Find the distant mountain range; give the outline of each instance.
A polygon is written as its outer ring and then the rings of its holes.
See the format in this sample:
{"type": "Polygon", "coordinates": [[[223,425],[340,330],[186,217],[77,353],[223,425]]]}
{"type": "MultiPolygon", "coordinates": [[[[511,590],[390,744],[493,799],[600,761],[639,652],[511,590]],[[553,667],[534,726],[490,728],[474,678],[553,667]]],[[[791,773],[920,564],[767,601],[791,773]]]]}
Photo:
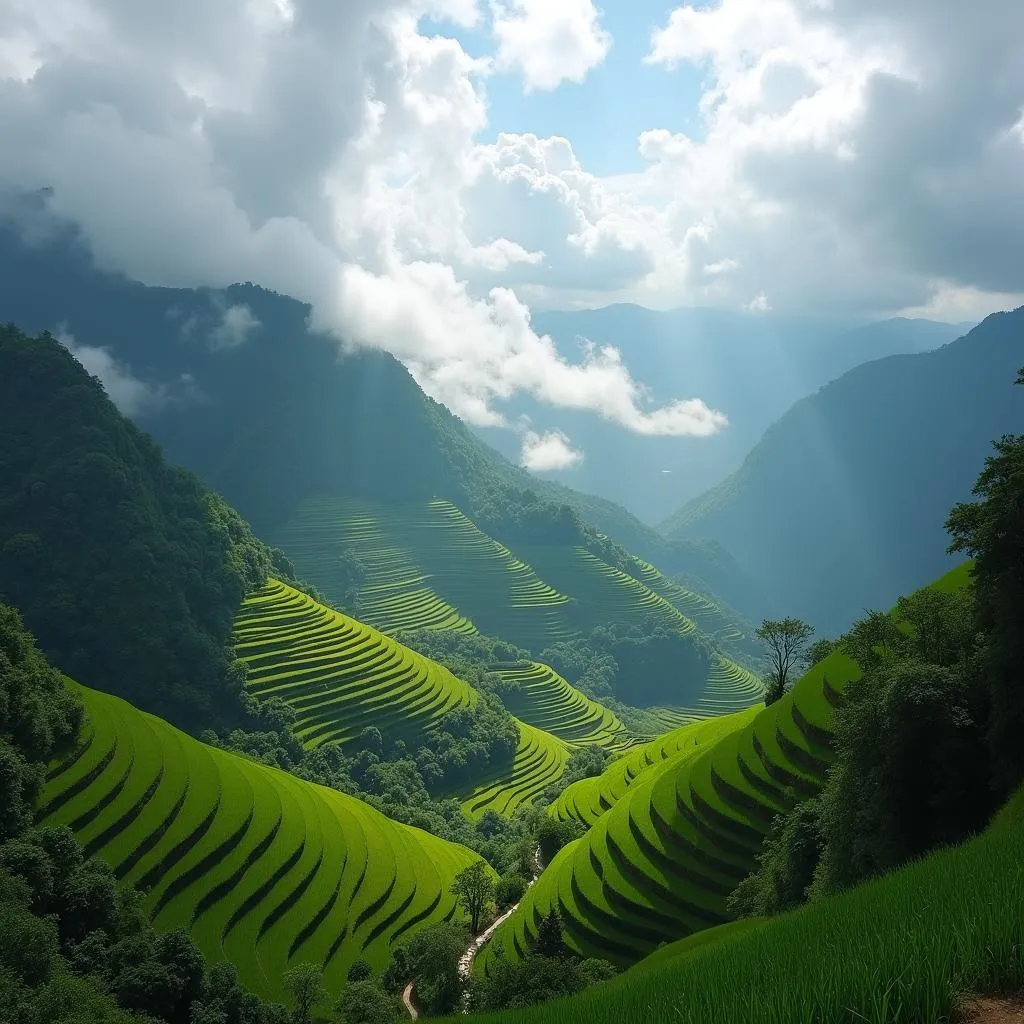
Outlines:
{"type": "Polygon", "coordinates": [[[71,234],[55,235],[27,246],[17,231],[0,223],[0,322],[12,321],[28,333],[48,330],[62,337],[88,369],[102,378],[115,402],[163,445],[171,462],[188,466],[239,509],[261,536],[273,536],[305,499],[334,494],[381,501],[450,500],[471,515],[508,507],[510,493],[531,493],[545,501],[572,506],[580,516],[629,550],[750,616],[763,601],[742,569],[719,544],[669,541],[618,505],[535,476],[504,459],[444,407],[426,397],[405,368],[385,352],[366,351],[342,357],[336,340],[313,334],[306,327],[307,305],[246,283],[221,290],[156,288],[96,269],[84,246],[71,234]]]}
{"type": "Polygon", "coordinates": [[[1024,430],[1024,393],[1013,382],[1024,361],[1024,307],[1013,312],[993,314],[962,338],[930,353],[894,356],[861,365],[801,401],[768,430],[734,475],[679,511],[661,526],[668,538],[711,538],[725,546],[771,597],[770,612],[801,616],[829,633],[842,630],[867,607],[885,608],[900,594],[929,581],[954,563],[944,552],[948,542],[943,523],[954,502],[967,499],[995,437],[1024,430]]]}
{"type": "MultiPolygon", "coordinates": [[[[650,388],[653,401],[698,397],[729,416],[729,427],[710,438],[640,436],[603,421],[590,412],[555,409],[520,394],[509,405],[510,418],[527,415],[536,430],[561,429],[584,454],[583,462],[567,470],[544,474],[569,486],[618,502],[645,522],[656,523],[734,471],[765,430],[795,402],[852,367],[887,355],[928,351],[963,335],[974,324],[950,324],[897,318],[857,327],[832,319],[695,308],[660,312],[625,303],[594,310],[538,313],[533,318],[535,330],[550,334],[565,357],[579,359],[578,337],[618,348],[635,379],[650,388]]],[[[505,429],[481,428],[476,432],[513,461],[519,458],[519,439],[505,429]]]]}

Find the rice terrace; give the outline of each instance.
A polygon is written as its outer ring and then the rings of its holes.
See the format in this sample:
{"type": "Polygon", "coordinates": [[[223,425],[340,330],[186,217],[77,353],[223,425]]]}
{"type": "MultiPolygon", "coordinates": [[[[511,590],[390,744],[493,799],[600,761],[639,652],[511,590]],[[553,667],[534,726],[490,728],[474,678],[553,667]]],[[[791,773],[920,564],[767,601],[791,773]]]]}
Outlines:
{"type": "Polygon", "coordinates": [[[189,5],[87,0],[0,0],[0,432],[0,1024],[575,1024],[1024,1024],[1024,62],[1024,3],[673,0],[666,7],[585,0],[293,0],[189,5]]]}

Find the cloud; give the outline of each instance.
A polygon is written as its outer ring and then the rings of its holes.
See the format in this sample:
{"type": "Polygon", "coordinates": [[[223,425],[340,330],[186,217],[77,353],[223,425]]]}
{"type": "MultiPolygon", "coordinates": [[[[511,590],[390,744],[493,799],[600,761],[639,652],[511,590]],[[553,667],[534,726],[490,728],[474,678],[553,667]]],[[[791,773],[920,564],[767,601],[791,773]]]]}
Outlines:
{"type": "Polygon", "coordinates": [[[670,69],[685,62],[705,69],[700,139],[655,129],[641,137],[641,152],[652,162],[638,187],[674,220],[679,247],[677,288],[719,304],[744,304],[744,295],[770,294],[775,310],[825,309],[878,313],[928,305],[941,291],[972,289],[975,315],[1018,300],[1024,290],[1024,146],[1015,130],[1024,109],[1024,7],[1015,0],[986,0],[975,8],[944,0],[935,3],[821,0],[721,0],[709,5],[680,4],[653,34],[647,62],[670,69]],[[727,276],[714,272],[726,259],[737,263],[727,276]]]}
{"type": "Polygon", "coordinates": [[[532,471],[539,472],[567,469],[580,464],[584,457],[583,453],[573,448],[567,436],[559,431],[551,431],[541,435],[533,431],[528,431],[523,435],[520,461],[522,466],[532,471]]]}
{"type": "Polygon", "coordinates": [[[498,44],[496,63],[499,68],[520,70],[526,92],[553,90],[565,81],[582,82],[589,71],[601,64],[611,47],[613,38],[600,24],[600,14],[591,0],[492,0],[492,32],[498,44]]]}
{"type": "MultiPolygon", "coordinates": [[[[628,206],[580,168],[566,140],[508,136],[487,147],[475,141],[487,120],[482,85],[488,62],[471,57],[451,37],[420,35],[415,18],[429,7],[400,0],[365,0],[341,5],[295,0],[288,6],[232,0],[212,8],[196,0],[147,12],[118,0],[76,0],[83,31],[64,32],[59,0],[36,0],[24,8],[20,31],[33,35],[38,66],[31,78],[0,83],[0,184],[28,189],[52,185],[49,210],[81,228],[99,264],[154,284],[219,287],[249,279],[312,304],[314,325],[349,345],[385,348],[404,361],[428,392],[474,423],[503,423],[501,404],[520,391],[545,402],[593,412],[639,434],[705,435],[723,427],[726,418],[693,398],[655,408],[614,349],[593,350],[571,364],[530,327],[529,312],[507,282],[496,288],[499,273],[542,288],[606,281],[625,287],[652,267],[650,227],[635,223],[628,206]],[[486,220],[515,201],[520,216],[486,220]]],[[[521,31],[554,32],[589,26],[590,38],[601,38],[592,7],[552,4],[498,13],[508,41],[521,31]]],[[[217,344],[238,343],[255,325],[236,309],[213,336],[217,344]]],[[[466,4],[437,2],[428,10],[467,21],[472,13],[466,4]]]]}
{"type": "Polygon", "coordinates": [[[262,325],[246,304],[233,304],[224,308],[219,322],[210,334],[211,347],[215,349],[227,349],[236,347],[244,343],[252,332],[262,325]]]}
{"type": "Polygon", "coordinates": [[[508,288],[495,288],[483,299],[472,298],[450,268],[436,263],[419,263],[393,268],[388,275],[374,275],[360,266],[347,266],[342,276],[333,313],[351,334],[392,351],[408,366],[422,387],[469,421],[482,425],[504,425],[493,404],[524,391],[553,406],[589,410],[635,433],[647,435],[708,436],[727,426],[727,417],[696,398],[675,401],[657,408],[648,408],[646,389],[633,380],[615,347],[583,344],[580,361],[572,364],[560,356],[551,338],[532,331],[529,311],[508,288]]]}
{"type": "Polygon", "coordinates": [[[118,361],[106,348],[78,345],[72,335],[62,330],[56,336],[88,373],[100,380],[108,396],[124,415],[131,416],[159,407],[167,401],[166,389],[149,385],[133,375],[129,367],[118,361]]]}
{"type": "Polygon", "coordinates": [[[504,402],[523,391],[552,406],[584,409],[637,433],[703,436],[723,428],[726,419],[678,383],[678,400],[656,408],[615,349],[589,347],[569,361],[532,329],[528,309],[633,301],[664,308],[687,304],[743,309],[763,296],[774,312],[818,310],[881,315],[905,309],[950,309],[966,320],[1024,300],[1024,8],[1017,0],[918,3],[913,0],[736,0],[678,5],[652,35],[648,62],[669,77],[681,63],[699,67],[703,81],[697,128],[685,134],[652,123],[636,142],[645,165],[638,172],[601,178],[582,166],[570,139],[525,133],[488,134],[487,82],[497,63],[516,69],[534,91],[582,78],[605,57],[610,42],[592,3],[500,2],[490,8],[496,53],[473,57],[436,27],[422,35],[417,20],[423,13],[463,25],[478,23],[484,6],[467,0],[231,0],[154,5],[115,0],[9,0],[0,13],[0,190],[52,187],[48,211],[79,226],[100,265],[154,284],[219,287],[248,279],[312,304],[314,323],[346,345],[385,348],[404,361],[429,392],[475,423],[505,423],[504,402]]]}

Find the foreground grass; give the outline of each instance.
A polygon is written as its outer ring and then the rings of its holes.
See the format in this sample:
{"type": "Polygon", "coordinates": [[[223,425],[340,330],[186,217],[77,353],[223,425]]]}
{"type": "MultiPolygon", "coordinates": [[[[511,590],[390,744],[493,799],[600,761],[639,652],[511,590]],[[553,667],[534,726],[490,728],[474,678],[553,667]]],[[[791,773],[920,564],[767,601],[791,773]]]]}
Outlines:
{"type": "Polygon", "coordinates": [[[530,1009],[478,1017],[480,1024],[562,1024],[567,1020],[625,1024],[670,1021],[674,1024],[935,1024],[949,1020],[958,993],[1014,991],[1024,986],[1024,823],[1003,824],[966,844],[943,850],[896,873],[824,901],[761,923],[727,926],[701,946],[684,940],[676,957],[667,946],[616,979],[573,998],[530,1009]]]}

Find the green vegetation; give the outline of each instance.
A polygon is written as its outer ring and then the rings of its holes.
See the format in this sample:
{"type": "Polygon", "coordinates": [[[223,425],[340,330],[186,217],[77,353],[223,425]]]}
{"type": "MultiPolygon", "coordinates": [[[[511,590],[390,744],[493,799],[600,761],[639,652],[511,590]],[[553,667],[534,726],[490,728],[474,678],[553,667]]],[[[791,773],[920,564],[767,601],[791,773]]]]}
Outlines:
{"type": "MultiPolygon", "coordinates": [[[[262,585],[276,558],[257,541],[237,514],[187,472],[167,466],[155,444],[117,411],[98,382],[49,334],[31,339],[9,326],[0,328],[0,599],[17,607],[46,654],[66,672],[89,685],[108,687],[153,712],[192,728],[238,717],[242,679],[230,647],[232,618],[247,590],[262,585]]],[[[287,565],[277,557],[276,572],[287,572],[287,565]]]]}
{"type": "Polygon", "coordinates": [[[307,962],[322,967],[327,991],[336,996],[356,959],[384,968],[393,942],[423,923],[452,917],[458,909],[449,889],[454,876],[476,858],[471,851],[388,819],[356,798],[300,780],[288,773],[200,743],[114,697],[76,687],[88,714],[78,747],[52,768],[39,807],[44,824],[68,824],[87,854],[110,860],[115,878],[146,891],[144,906],[158,930],[186,929],[211,964],[226,959],[236,965],[242,983],[255,992],[280,1000],[285,970],[307,962]]]}
{"type": "Polygon", "coordinates": [[[593,701],[566,681],[547,665],[531,661],[494,665],[494,672],[500,679],[497,691],[503,702],[518,719],[571,743],[594,745],[613,751],[628,745],[631,741],[622,723],[612,711],[593,701]]]}
{"type": "Polygon", "coordinates": [[[780,698],[788,687],[792,673],[800,663],[807,661],[806,650],[814,630],[809,624],[791,617],[781,620],[764,620],[755,635],[767,647],[769,667],[764,697],[767,706],[780,698]]]}
{"type": "Polygon", "coordinates": [[[357,621],[328,608],[282,582],[272,579],[245,600],[235,622],[236,652],[247,668],[247,692],[261,700],[278,698],[295,712],[293,731],[305,746],[355,739],[367,726],[377,728],[391,742],[401,739],[413,744],[422,738],[424,731],[448,711],[474,703],[477,697],[471,687],[444,668],[357,621]]]}
{"type": "Polygon", "coordinates": [[[1024,902],[1024,874],[1018,869],[1024,856],[1024,825],[994,829],[966,844],[938,852],[891,875],[767,921],[740,922],[704,932],[658,951],[619,977],[564,1002],[503,1014],[481,1015],[479,1024],[559,1024],[567,1019],[632,1024],[669,1020],[689,1024],[791,1024],[796,1021],[907,1023],[948,1020],[959,992],[1014,992],[1024,985],[1024,946],[1019,908],[1024,902]]]}
{"type": "MultiPolygon", "coordinates": [[[[142,911],[142,896],[130,886],[118,886],[113,871],[103,862],[87,859],[69,827],[32,824],[33,812],[51,760],[63,757],[66,764],[82,752],[73,746],[84,711],[62,676],[45,661],[15,611],[0,604],[0,948],[0,1019],[21,1024],[141,1024],[228,1021],[238,1024],[286,1024],[287,1012],[282,1005],[266,1005],[238,985],[236,971],[226,962],[208,969],[187,935],[179,930],[157,935],[142,911]]],[[[103,804],[83,809],[93,817],[102,814],[103,804]]]]}
{"type": "Polygon", "coordinates": [[[560,820],[574,820],[587,827],[592,824],[614,805],[645,772],[680,753],[694,753],[744,725],[758,712],[756,707],[743,713],[710,718],[688,723],[632,750],[609,765],[596,777],[586,778],[567,787],[552,805],[551,813],[560,820]]]}
{"type": "Polygon", "coordinates": [[[760,682],[723,655],[711,651],[701,632],[673,600],[697,606],[734,649],[738,629],[709,602],[631,558],[618,547],[598,542],[568,509],[550,528],[537,525],[547,513],[494,540],[449,501],[391,504],[346,498],[306,500],[275,535],[299,571],[335,602],[356,593],[353,613],[388,634],[434,630],[497,636],[547,663],[545,652],[567,643],[585,645],[613,659],[599,674],[603,689],[582,687],[589,697],[611,698],[617,678],[629,679],[633,704],[670,704],[720,714],[724,695],[733,707],[746,706],[760,695],[760,682]],[[641,579],[645,575],[668,596],[662,596],[641,579]]]}
{"type": "MultiPolygon", "coordinates": [[[[857,664],[841,648],[812,668],[776,703],[709,723],[685,727],[673,736],[664,760],[640,747],[595,780],[587,780],[567,790],[553,808],[555,815],[593,823],[586,836],[564,847],[509,921],[502,926],[479,961],[485,971],[495,956],[521,957],[529,947],[540,918],[553,908],[561,914],[568,945],[576,952],[627,966],[660,944],[729,920],[726,899],[739,882],[754,869],[761,845],[776,816],[820,791],[833,756],[831,742],[835,709],[847,684],[861,674],[857,664]],[[699,743],[700,729],[722,730],[705,744],[699,743]]],[[[935,585],[942,590],[966,585],[969,571],[963,567],[935,585]]]]}

